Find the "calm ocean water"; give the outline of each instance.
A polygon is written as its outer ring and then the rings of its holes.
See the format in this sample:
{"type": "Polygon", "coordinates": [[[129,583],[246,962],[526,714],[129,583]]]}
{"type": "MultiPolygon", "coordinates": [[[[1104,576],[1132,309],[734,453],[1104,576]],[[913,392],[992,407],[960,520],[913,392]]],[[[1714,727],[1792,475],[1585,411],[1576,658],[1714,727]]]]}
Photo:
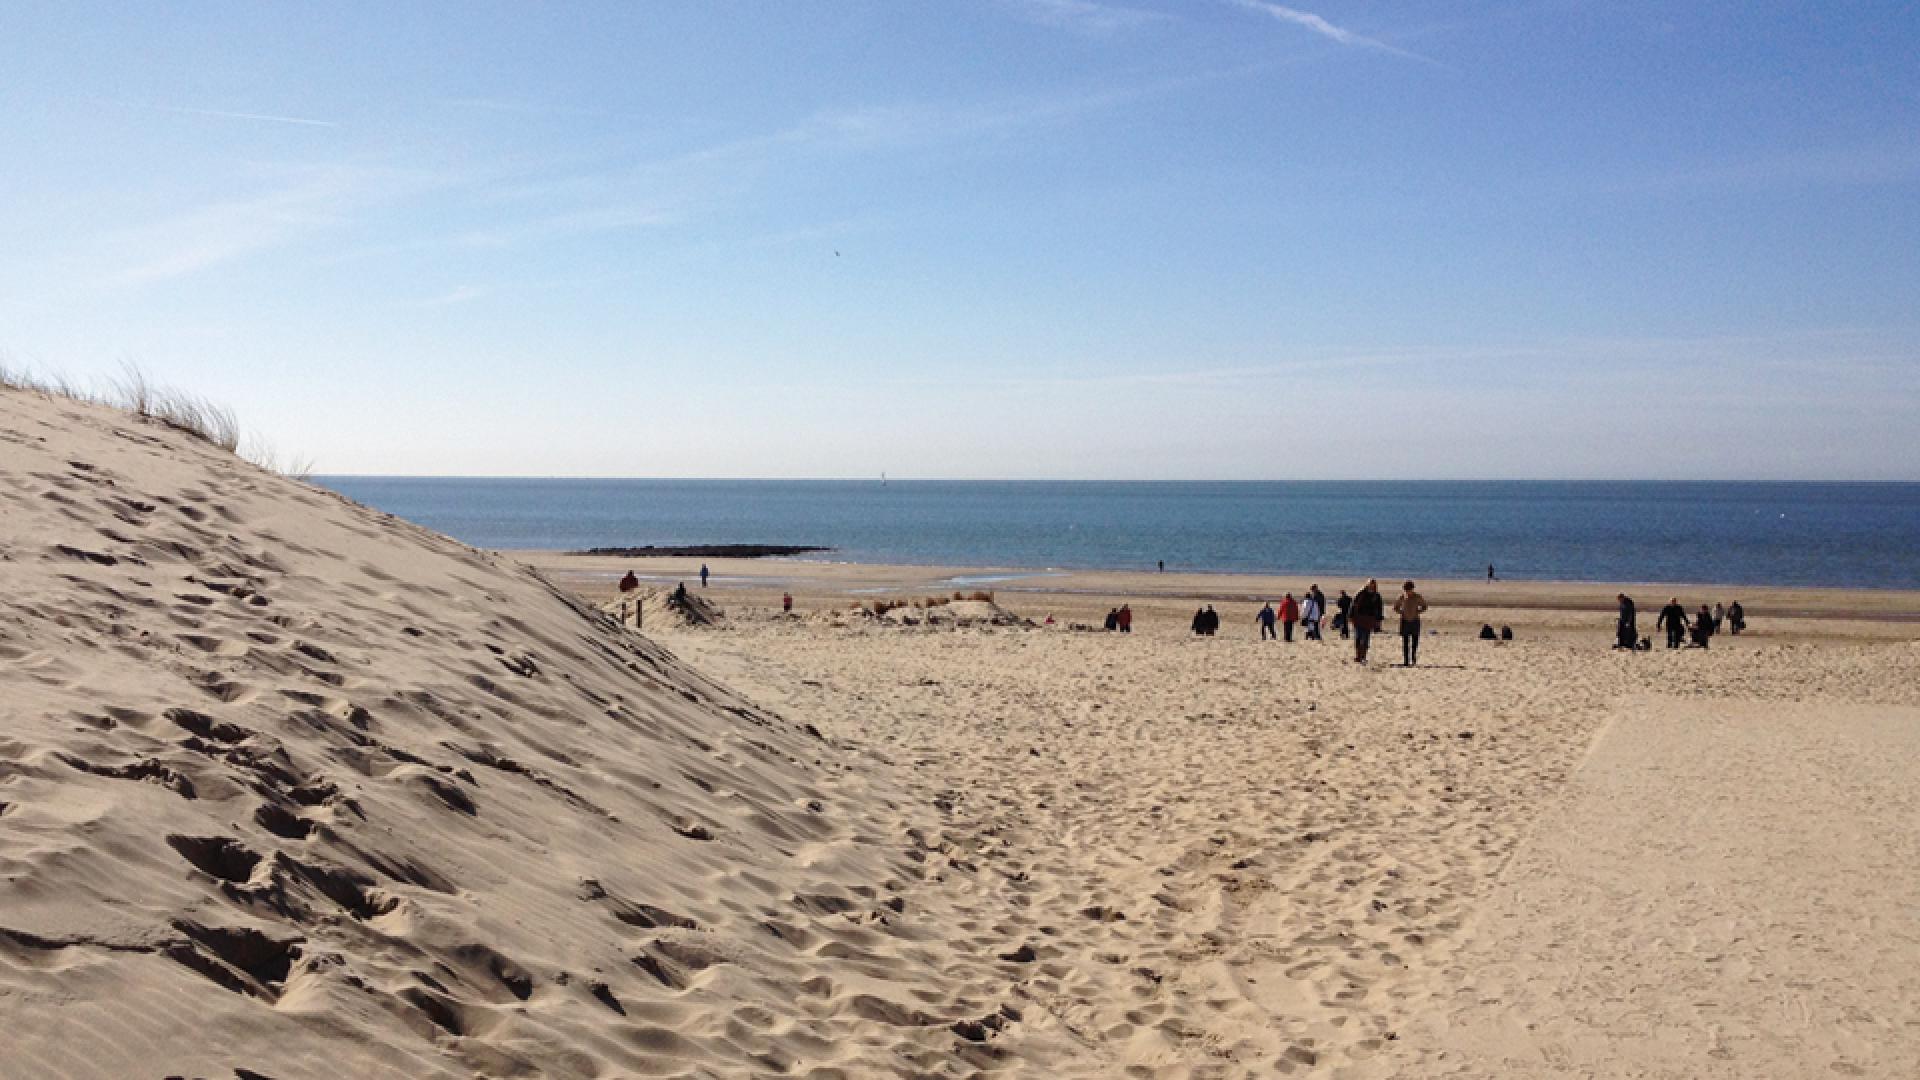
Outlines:
{"type": "Polygon", "coordinates": [[[1478,577],[1493,562],[1503,578],[1920,588],[1920,484],[1561,482],[1386,482],[1166,483],[906,481],[642,480],[325,477],[318,482],[362,502],[488,549],[548,549],[700,543],[809,544],[833,548],[821,559],[985,567],[1138,569],[1164,559],[1169,570],[1242,571],[1295,570],[1346,576],[1478,577]]]}

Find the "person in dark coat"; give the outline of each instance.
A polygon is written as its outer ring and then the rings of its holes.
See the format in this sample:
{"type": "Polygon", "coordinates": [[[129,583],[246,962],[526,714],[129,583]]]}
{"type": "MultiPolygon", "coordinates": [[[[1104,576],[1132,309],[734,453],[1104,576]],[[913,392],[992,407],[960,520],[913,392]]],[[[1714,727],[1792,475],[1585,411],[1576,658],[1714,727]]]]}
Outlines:
{"type": "Polygon", "coordinates": [[[1616,626],[1616,648],[1635,649],[1637,642],[1637,615],[1634,601],[1622,592],[1617,597],[1619,608],[1616,626]]]}
{"type": "Polygon", "coordinates": [[[1711,611],[1707,605],[1702,604],[1694,621],[1693,632],[1693,645],[1702,648],[1708,648],[1711,636],[1716,632],[1716,626],[1711,611]]]}
{"type": "Polygon", "coordinates": [[[1734,635],[1738,635],[1744,631],[1746,623],[1744,609],[1740,602],[1736,601],[1727,610],[1728,625],[1730,632],[1734,635]]]}
{"type": "Polygon", "coordinates": [[[1256,616],[1256,620],[1259,626],[1260,640],[1265,641],[1277,637],[1275,630],[1276,614],[1271,603],[1265,603],[1256,616]]]}
{"type": "Polygon", "coordinates": [[[1343,588],[1334,602],[1335,612],[1333,619],[1333,625],[1343,639],[1350,637],[1350,612],[1353,599],[1343,588]]]}
{"type": "Polygon", "coordinates": [[[1191,622],[1191,632],[1197,636],[1204,636],[1206,632],[1206,612],[1204,607],[1196,610],[1191,622]]]}
{"type": "Polygon", "coordinates": [[[1384,620],[1385,607],[1376,579],[1370,579],[1353,599],[1348,619],[1352,627],[1356,662],[1365,665],[1372,634],[1380,629],[1384,620]]]}
{"type": "Polygon", "coordinates": [[[1104,629],[1109,632],[1117,631],[1118,627],[1119,617],[1117,608],[1109,610],[1105,618],[1104,625],[1104,629]]]}
{"type": "Polygon", "coordinates": [[[1667,648],[1672,649],[1680,648],[1684,641],[1688,627],[1686,612],[1675,596],[1661,611],[1656,623],[1656,630],[1664,628],[1667,634],[1667,648]]]}

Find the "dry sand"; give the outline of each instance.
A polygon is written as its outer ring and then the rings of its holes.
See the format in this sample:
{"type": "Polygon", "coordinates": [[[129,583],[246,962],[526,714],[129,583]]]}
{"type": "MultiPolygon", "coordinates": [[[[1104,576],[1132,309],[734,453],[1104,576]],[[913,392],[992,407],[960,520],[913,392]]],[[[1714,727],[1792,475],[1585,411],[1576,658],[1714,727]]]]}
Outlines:
{"type": "MultiPolygon", "coordinates": [[[[613,567],[560,562],[578,597],[515,558],[476,551],[110,410],[0,391],[0,1077],[1224,1076],[1913,1076],[1920,1068],[1914,796],[1920,658],[1912,595],[1743,591],[1756,632],[1704,652],[1608,652],[1608,587],[1437,585],[1422,669],[1354,665],[1341,645],[1255,642],[1249,602],[1268,585],[1213,577],[1085,575],[999,589],[998,607],[1054,627],[998,626],[986,604],[953,621],[872,620],[846,611],[853,597],[947,591],[943,571],[720,563],[712,623],[649,616],[645,637],[607,617],[613,567]],[[1125,597],[1141,615],[1134,635],[1071,632],[1125,597]],[[1211,597],[1228,620],[1217,640],[1182,633],[1197,597],[1211,597]],[[1505,647],[1471,639],[1481,621],[1512,622],[1521,637],[1505,647]],[[785,587],[802,601],[790,618],[773,603],[785,587]]],[[[699,560],[643,570],[663,589],[699,560]]]]}

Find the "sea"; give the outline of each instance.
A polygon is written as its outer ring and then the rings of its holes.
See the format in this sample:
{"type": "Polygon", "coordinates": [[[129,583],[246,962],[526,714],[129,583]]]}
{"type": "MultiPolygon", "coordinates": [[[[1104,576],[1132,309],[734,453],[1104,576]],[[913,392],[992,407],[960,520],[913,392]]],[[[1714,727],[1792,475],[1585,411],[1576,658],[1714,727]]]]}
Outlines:
{"type": "Polygon", "coordinates": [[[1180,572],[1310,573],[1324,577],[1484,577],[1490,564],[1501,579],[1920,589],[1920,483],[1538,482],[1069,482],[902,480],[531,479],[328,476],[315,481],[355,500],[487,549],[546,549],[738,543],[822,546],[830,550],[803,559],[987,568],[1143,570],[1159,565],[1180,572]]]}

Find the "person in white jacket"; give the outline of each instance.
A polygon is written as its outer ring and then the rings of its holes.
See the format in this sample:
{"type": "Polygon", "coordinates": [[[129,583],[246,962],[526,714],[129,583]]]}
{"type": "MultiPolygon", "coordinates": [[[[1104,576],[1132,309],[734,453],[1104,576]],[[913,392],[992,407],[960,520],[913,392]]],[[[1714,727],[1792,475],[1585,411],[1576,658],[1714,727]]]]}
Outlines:
{"type": "Polygon", "coordinates": [[[1305,595],[1301,613],[1305,639],[1315,641],[1321,640],[1320,626],[1324,611],[1324,597],[1316,585],[1310,588],[1305,595]]]}

